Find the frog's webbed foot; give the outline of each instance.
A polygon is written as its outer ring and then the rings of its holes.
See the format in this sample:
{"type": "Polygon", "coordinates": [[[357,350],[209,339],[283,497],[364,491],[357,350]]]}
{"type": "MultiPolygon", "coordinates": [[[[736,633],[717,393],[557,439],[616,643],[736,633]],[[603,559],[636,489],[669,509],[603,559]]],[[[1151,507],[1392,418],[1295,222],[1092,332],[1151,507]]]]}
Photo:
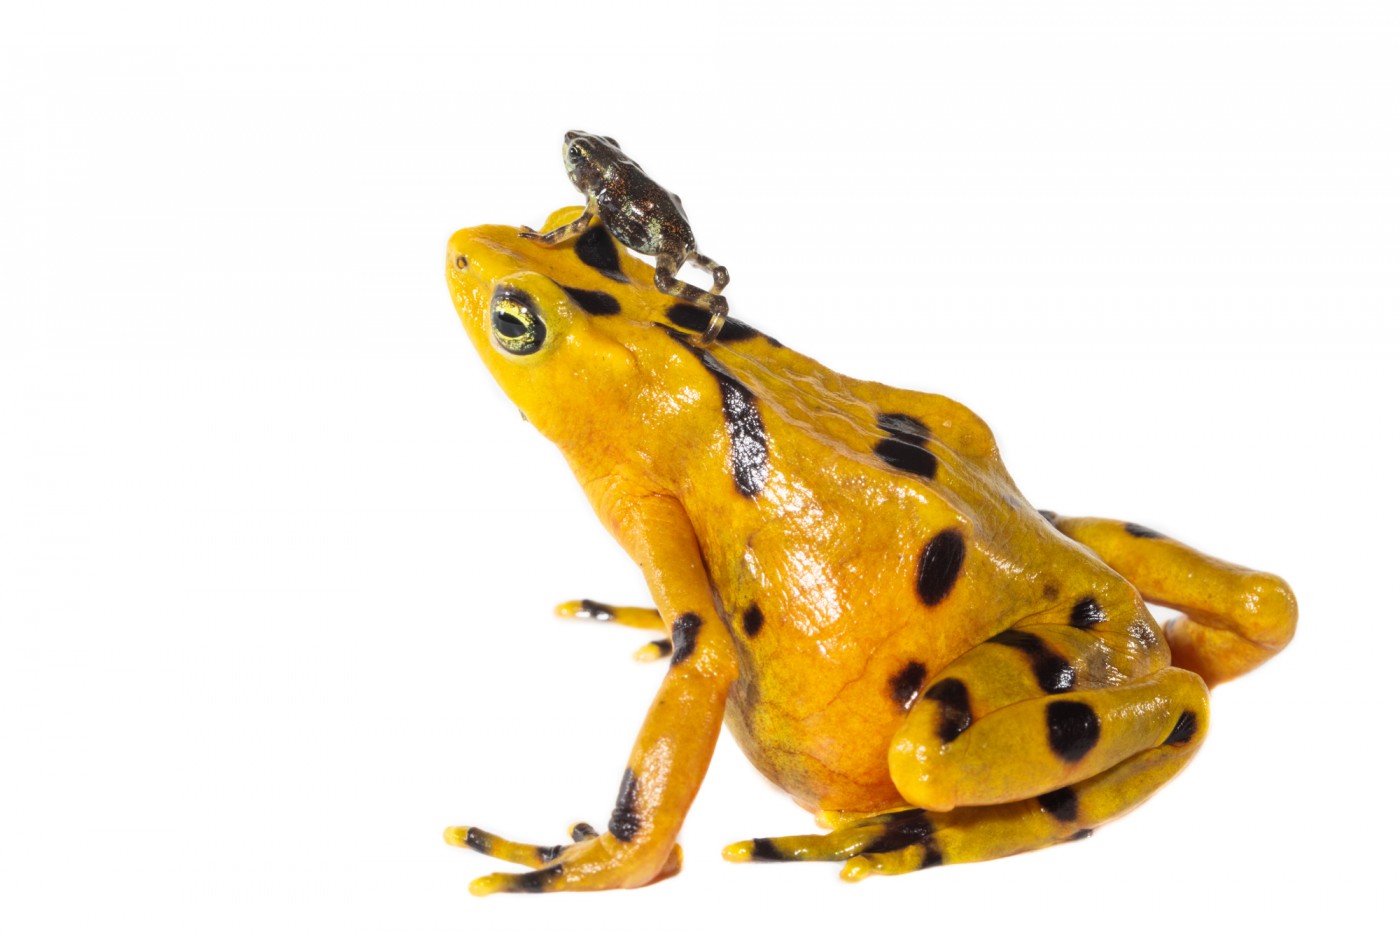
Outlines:
{"type": "MultiPolygon", "coordinates": [[[[599,833],[587,822],[579,822],[568,830],[573,843],[543,846],[512,842],[474,826],[449,826],[443,833],[447,843],[530,868],[532,871],[521,873],[493,873],[476,879],[469,886],[473,895],[487,895],[502,892],[520,892],[531,893],[618,887],[619,882],[636,881],[627,879],[615,853],[610,852],[599,833]]],[[[648,881],[659,881],[679,872],[682,856],[680,846],[675,846],[659,872],[648,881]]]]}
{"type": "Polygon", "coordinates": [[[538,232],[527,226],[522,228],[518,236],[525,239],[541,243],[546,246],[552,246],[581,235],[591,222],[595,214],[591,209],[586,209],[577,219],[545,233],[538,232]]]}
{"type": "MultiPolygon", "coordinates": [[[[665,631],[665,626],[658,612],[653,608],[615,606],[586,599],[561,603],[555,607],[556,615],[566,618],[610,622],[632,628],[665,631]]],[[[647,662],[659,660],[671,656],[672,644],[669,639],[663,638],[645,644],[635,652],[633,657],[639,661],[647,662]]]]}
{"type": "MultiPolygon", "coordinates": [[[[657,254],[654,285],[661,292],[681,299],[711,313],[711,320],[701,339],[702,344],[712,342],[718,335],[728,314],[728,301],[718,293],[730,280],[726,269],[703,257],[714,279],[712,290],[706,291],[675,278],[681,264],[675,257],[665,254],[657,254]]],[[[693,254],[690,258],[699,263],[698,255],[693,254]]]]}

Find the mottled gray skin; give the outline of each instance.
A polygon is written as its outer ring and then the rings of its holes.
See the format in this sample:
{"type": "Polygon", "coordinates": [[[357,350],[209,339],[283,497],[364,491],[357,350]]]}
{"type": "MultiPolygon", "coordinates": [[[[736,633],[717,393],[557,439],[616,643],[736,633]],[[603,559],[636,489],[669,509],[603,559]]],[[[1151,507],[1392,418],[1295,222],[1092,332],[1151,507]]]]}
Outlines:
{"type": "Polygon", "coordinates": [[[566,133],[563,151],[565,165],[570,179],[578,190],[589,197],[609,232],[627,247],[645,255],[667,254],[682,263],[696,252],[695,237],[680,199],[651,179],[641,167],[624,153],[612,138],[572,131],[566,133]]]}
{"type": "Polygon", "coordinates": [[[624,154],[613,138],[576,131],[566,132],[562,154],[570,180],[589,200],[581,217],[552,231],[540,233],[527,229],[520,235],[551,246],[582,234],[596,214],[612,237],[638,253],[656,257],[655,284],[658,290],[696,305],[711,313],[711,321],[700,341],[707,344],[718,335],[728,311],[727,300],[719,295],[730,280],[726,268],[696,251],[695,237],[679,197],[655,183],[637,163],[624,154]],[[684,263],[692,262],[709,272],[714,283],[708,292],[675,278],[684,263]]]}

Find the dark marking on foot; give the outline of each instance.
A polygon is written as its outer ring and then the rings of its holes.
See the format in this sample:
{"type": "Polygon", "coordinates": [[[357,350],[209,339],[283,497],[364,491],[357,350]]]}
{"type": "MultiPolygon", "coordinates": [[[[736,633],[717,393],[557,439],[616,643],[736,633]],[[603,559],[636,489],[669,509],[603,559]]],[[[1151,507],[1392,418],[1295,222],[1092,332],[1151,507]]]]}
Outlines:
{"type": "Polygon", "coordinates": [[[1090,596],[1082,599],[1075,604],[1070,613],[1070,625],[1077,629],[1088,629],[1106,620],[1106,613],[1094,597],[1090,596]]]}
{"type": "Polygon", "coordinates": [[[752,840],[751,859],[755,861],[772,862],[783,861],[787,858],[778,850],[770,838],[756,838],[752,840]]]}
{"type": "Polygon", "coordinates": [[[483,854],[490,855],[491,849],[491,842],[484,832],[475,827],[468,828],[468,830],[465,841],[467,847],[483,854]]]}
{"type": "Polygon", "coordinates": [[[1089,828],[1085,828],[1076,832],[1068,838],[1068,842],[1075,842],[1087,839],[1092,836],[1094,831],[1089,828]]]}
{"type": "Polygon", "coordinates": [[[574,246],[575,253],[582,262],[610,278],[620,282],[629,281],[621,269],[616,244],[603,226],[592,226],[576,240],[574,246]]]}
{"type": "Polygon", "coordinates": [[[916,584],[918,595],[926,606],[935,606],[946,597],[955,584],[965,557],[965,545],[962,533],[957,528],[948,528],[936,535],[925,545],[919,560],[916,584]]]}
{"type": "Polygon", "coordinates": [[[1100,737],[1100,721],[1093,709],[1085,703],[1074,701],[1054,701],[1046,706],[1046,720],[1049,744],[1057,756],[1067,762],[1074,763],[1083,758],[1096,744],[1100,737]]]}
{"type": "Polygon", "coordinates": [[[935,838],[931,837],[924,844],[925,852],[920,864],[920,869],[926,869],[941,866],[944,860],[940,849],[937,845],[935,838]]]}
{"type": "Polygon", "coordinates": [[[638,789],[636,775],[629,766],[625,771],[620,787],[615,807],[607,827],[614,837],[623,842],[630,842],[641,828],[642,819],[637,810],[638,789]]]}
{"type": "Polygon", "coordinates": [[[1063,656],[1049,648],[1041,638],[1031,633],[1015,629],[1009,629],[991,637],[988,641],[1017,649],[1024,653],[1030,662],[1039,687],[1047,694],[1063,693],[1073,689],[1076,682],[1076,671],[1063,656]]]}
{"type": "Polygon", "coordinates": [[[863,849],[861,853],[886,853],[904,849],[913,845],[923,843],[932,836],[934,829],[926,813],[919,808],[888,815],[889,820],[881,835],[863,849]]]}
{"type": "Polygon", "coordinates": [[[932,433],[923,421],[913,416],[900,413],[879,413],[876,420],[880,430],[894,437],[917,445],[921,445],[932,438],[932,433]]]}
{"type": "Polygon", "coordinates": [[[579,842],[599,836],[598,832],[588,822],[579,822],[571,829],[571,837],[575,842],[579,842]]]}
{"type": "Polygon", "coordinates": [[[1077,795],[1072,787],[1066,787],[1040,795],[1037,800],[1041,808],[1057,820],[1063,823],[1074,822],[1078,817],[1078,806],[1077,795]]]}
{"type": "Polygon", "coordinates": [[[969,696],[966,686],[960,679],[949,678],[932,685],[924,695],[924,699],[936,702],[941,705],[941,716],[937,728],[939,739],[945,744],[951,742],[969,728],[972,722],[969,696]]]}
{"type": "Polygon", "coordinates": [[[752,497],[761,491],[769,475],[768,440],[754,394],[737,379],[706,350],[692,345],[686,336],[675,330],[667,329],[668,333],[699,360],[717,379],[721,393],[723,415],[730,442],[730,458],[736,488],[746,497],[752,497]]]}
{"type": "Polygon", "coordinates": [[[673,667],[682,664],[693,654],[696,646],[696,637],[702,622],[701,617],[694,613],[685,613],[672,624],[672,643],[674,652],[671,663],[673,667]]]}
{"type": "Polygon", "coordinates": [[[1197,717],[1194,711],[1186,710],[1180,716],[1168,737],[1164,740],[1163,745],[1184,745],[1190,742],[1195,737],[1198,727],[1197,717]]]}
{"type": "Polygon", "coordinates": [[[548,884],[563,875],[565,866],[561,864],[555,866],[523,873],[514,877],[509,887],[514,890],[529,893],[539,893],[545,891],[548,884]]]}
{"type": "Polygon", "coordinates": [[[657,648],[658,652],[658,658],[663,658],[672,654],[673,648],[671,640],[667,639],[657,639],[648,644],[657,648]]]}
{"type": "Polygon", "coordinates": [[[917,699],[927,675],[926,666],[916,661],[911,661],[897,674],[890,679],[890,694],[896,704],[907,711],[917,699]]]}
{"type": "Polygon", "coordinates": [[[545,863],[551,862],[559,857],[565,849],[565,845],[561,844],[553,846],[540,846],[536,848],[540,860],[545,863]]]}
{"type": "Polygon", "coordinates": [[[561,289],[566,292],[575,303],[587,313],[594,316],[608,316],[618,314],[621,310],[621,305],[615,297],[606,292],[596,290],[578,289],[559,284],[561,289]]]}
{"type": "Polygon", "coordinates": [[[877,443],[872,451],[887,464],[896,469],[929,479],[934,477],[937,465],[933,454],[924,448],[916,446],[898,438],[886,438],[877,443]]]}
{"type": "Polygon", "coordinates": [[[616,611],[612,606],[590,600],[586,599],[580,601],[580,614],[597,621],[610,621],[616,619],[616,611]]]}
{"type": "Polygon", "coordinates": [[[1150,539],[1155,539],[1164,538],[1163,534],[1152,529],[1132,522],[1128,522],[1123,524],[1125,531],[1130,535],[1137,538],[1150,539]]]}
{"type": "Polygon", "coordinates": [[[742,617],[743,630],[748,637],[753,638],[760,632],[764,624],[764,616],[760,608],[756,604],[752,604],[744,610],[742,617]]]}

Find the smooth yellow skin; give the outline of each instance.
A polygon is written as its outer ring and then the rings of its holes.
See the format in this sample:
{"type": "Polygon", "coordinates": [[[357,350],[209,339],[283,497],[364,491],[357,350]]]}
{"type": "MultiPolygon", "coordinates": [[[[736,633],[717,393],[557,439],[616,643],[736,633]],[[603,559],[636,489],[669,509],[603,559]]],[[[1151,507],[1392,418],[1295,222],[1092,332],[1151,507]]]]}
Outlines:
{"type": "MultiPolygon", "coordinates": [[[[651,267],[620,249],[616,262],[522,239],[517,227],[485,226],[458,231],[449,244],[446,277],[463,325],[493,376],[533,425],[560,448],[601,520],[642,570],[658,609],[602,607],[581,600],[559,606],[558,614],[672,631],[640,656],[673,658],[634,747],[611,830],[556,849],[513,844],[470,827],[448,828],[447,841],[539,869],[476,880],[472,892],[575,890],[641,886],[679,871],[678,831],[705,773],[722,720],[760,771],[835,829],[831,834],[749,839],[726,849],[726,859],[843,859],[843,879],[994,857],[1079,837],[1144,800],[1193,756],[1208,726],[1208,687],[1258,665],[1288,643],[1297,616],[1293,595],[1278,577],[1226,564],[1149,531],[1120,521],[1042,516],[1024,500],[1004,469],[987,425],[952,399],[846,378],[730,319],[714,343],[699,344],[709,316],[653,289],[651,267]],[[505,352],[519,328],[492,320],[493,297],[504,290],[532,308],[545,333],[530,353],[505,352]],[[1145,609],[1143,597],[1186,614],[1163,633],[1145,609]]],[[[582,208],[552,214],[543,229],[566,225],[582,208]]]]}

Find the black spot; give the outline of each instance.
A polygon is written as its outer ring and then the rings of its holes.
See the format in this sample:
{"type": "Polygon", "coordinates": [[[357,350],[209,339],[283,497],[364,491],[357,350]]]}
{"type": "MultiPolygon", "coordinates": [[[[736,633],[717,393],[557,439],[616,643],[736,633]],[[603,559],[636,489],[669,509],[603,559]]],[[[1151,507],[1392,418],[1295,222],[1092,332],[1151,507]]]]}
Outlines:
{"type": "Polygon", "coordinates": [[[1106,620],[1106,614],[1094,597],[1085,597],[1076,603],[1070,612],[1070,625],[1077,629],[1088,629],[1106,620]]]}
{"type": "Polygon", "coordinates": [[[1124,528],[1127,533],[1134,537],[1148,539],[1155,539],[1165,537],[1160,533],[1147,527],[1132,522],[1124,523],[1124,528]]]}
{"type": "Polygon", "coordinates": [[[465,842],[468,847],[478,852],[489,855],[491,846],[489,839],[485,836],[483,832],[472,826],[468,831],[465,842]]]}
{"type": "Polygon", "coordinates": [[[563,874],[565,866],[560,864],[555,866],[523,873],[515,877],[511,885],[514,890],[530,893],[536,893],[544,891],[548,883],[556,879],[563,874]]]}
{"type": "Polygon", "coordinates": [[[580,822],[572,827],[571,836],[575,842],[579,842],[599,836],[598,832],[588,822],[580,822]]]}
{"type": "Polygon", "coordinates": [[[1058,587],[1052,583],[1045,583],[1042,590],[1044,599],[1052,602],[1058,599],[1059,593],[1058,587]]]}
{"type": "Polygon", "coordinates": [[[604,227],[599,225],[591,227],[575,241],[574,248],[576,254],[581,261],[608,277],[621,282],[627,282],[627,277],[621,272],[619,256],[616,245],[604,227]]]}
{"type": "Polygon", "coordinates": [[[1038,510],[1039,514],[1048,521],[1053,523],[1055,519],[1057,519],[1058,515],[1057,513],[1049,510],[1038,510]]]}
{"type": "Polygon", "coordinates": [[[938,604],[948,595],[955,583],[965,558],[965,546],[962,533],[953,527],[938,533],[926,544],[920,557],[916,584],[919,597],[925,605],[932,606],[938,604]]]}
{"type": "Polygon", "coordinates": [[[927,450],[897,438],[886,438],[877,443],[874,448],[874,453],[890,466],[903,471],[929,479],[933,479],[936,469],[936,461],[933,454],[927,450]]]}
{"type": "Polygon", "coordinates": [[[783,861],[785,858],[772,842],[771,838],[756,838],[752,841],[751,860],[770,862],[777,861],[783,861]]]}
{"type": "Polygon", "coordinates": [[[540,860],[547,863],[557,859],[564,851],[565,845],[562,844],[553,846],[540,846],[536,848],[540,860]]]}
{"type": "Polygon", "coordinates": [[[663,658],[672,654],[673,648],[672,642],[668,639],[658,639],[648,644],[657,648],[658,652],[658,658],[663,658]]]}
{"type": "Polygon", "coordinates": [[[1100,738],[1100,721],[1094,710],[1085,703],[1074,701],[1053,701],[1046,706],[1046,719],[1049,743],[1055,754],[1065,761],[1071,763],[1079,761],[1091,750],[1100,738]]]}
{"type": "Polygon", "coordinates": [[[1078,806],[1077,795],[1071,786],[1040,795],[1037,800],[1042,809],[1059,821],[1067,823],[1076,820],[1078,815],[1078,806]]]}
{"type": "Polygon", "coordinates": [[[937,730],[941,742],[947,744],[955,739],[970,727],[972,720],[968,692],[964,682],[955,678],[947,678],[933,685],[924,695],[924,699],[936,702],[941,705],[941,715],[937,730]]]}
{"type": "MultiPolygon", "coordinates": [[[[667,318],[676,326],[701,334],[707,329],[712,318],[712,313],[698,306],[686,303],[677,303],[667,310],[667,318]]],[[[749,325],[732,317],[726,317],[716,338],[720,344],[729,344],[758,336],[759,332],[749,325]]]]}
{"type": "Polygon", "coordinates": [[[615,297],[603,291],[580,289],[560,285],[561,289],[566,292],[575,303],[590,315],[599,316],[605,316],[617,314],[621,311],[621,305],[615,297]]]}
{"type": "Polygon", "coordinates": [[[668,329],[670,335],[697,358],[717,379],[721,393],[723,415],[729,437],[731,462],[735,485],[743,496],[752,497],[761,491],[769,475],[768,442],[755,396],[706,350],[693,346],[681,332],[668,329]]]}
{"type": "Polygon", "coordinates": [[[469,264],[468,258],[464,255],[460,255],[455,259],[455,264],[458,269],[466,269],[469,264]]]}
{"type": "Polygon", "coordinates": [[[911,661],[897,674],[890,679],[890,694],[897,705],[906,710],[915,702],[927,676],[927,671],[924,665],[916,661],[911,661]]]}
{"type": "Polygon", "coordinates": [[[900,850],[913,845],[923,843],[932,836],[934,829],[925,812],[919,808],[888,815],[889,820],[881,835],[863,849],[861,853],[885,853],[900,850]]]}
{"type": "Polygon", "coordinates": [[[764,621],[764,616],[757,604],[752,604],[743,611],[742,623],[744,631],[750,638],[755,637],[763,627],[764,621]]]}
{"type": "Polygon", "coordinates": [[[616,617],[616,611],[612,606],[585,599],[580,602],[580,613],[590,619],[601,621],[611,621],[616,617]]]}
{"type": "Polygon", "coordinates": [[[1182,713],[1163,745],[1183,745],[1188,743],[1195,737],[1198,727],[1197,716],[1193,711],[1187,710],[1182,713]]]}
{"type": "Polygon", "coordinates": [[[943,855],[938,847],[934,838],[930,837],[925,844],[925,852],[920,864],[920,869],[926,869],[943,865],[943,855]]]}
{"type": "Polygon", "coordinates": [[[1068,838],[1069,842],[1075,842],[1087,839],[1093,835],[1093,829],[1085,828],[1076,832],[1068,838]]]}
{"type": "Polygon", "coordinates": [[[625,770],[620,787],[615,807],[607,827],[614,837],[623,842],[630,842],[641,828],[642,820],[637,810],[638,789],[636,775],[630,767],[625,770]]]}
{"type": "Polygon", "coordinates": [[[672,642],[674,649],[671,663],[673,667],[686,661],[694,652],[696,645],[696,637],[702,622],[700,616],[694,613],[685,613],[672,624],[672,642]]]}
{"type": "Polygon", "coordinates": [[[1049,694],[1063,693],[1073,689],[1076,682],[1076,672],[1064,657],[1049,648],[1041,638],[1031,633],[1014,629],[1008,629],[992,637],[988,641],[1018,649],[1024,653],[1031,662],[1034,674],[1041,690],[1049,694]]]}
{"type": "Polygon", "coordinates": [[[931,439],[932,433],[925,423],[919,419],[910,415],[897,413],[880,413],[877,417],[877,426],[883,431],[895,437],[914,444],[921,444],[931,439]]]}

